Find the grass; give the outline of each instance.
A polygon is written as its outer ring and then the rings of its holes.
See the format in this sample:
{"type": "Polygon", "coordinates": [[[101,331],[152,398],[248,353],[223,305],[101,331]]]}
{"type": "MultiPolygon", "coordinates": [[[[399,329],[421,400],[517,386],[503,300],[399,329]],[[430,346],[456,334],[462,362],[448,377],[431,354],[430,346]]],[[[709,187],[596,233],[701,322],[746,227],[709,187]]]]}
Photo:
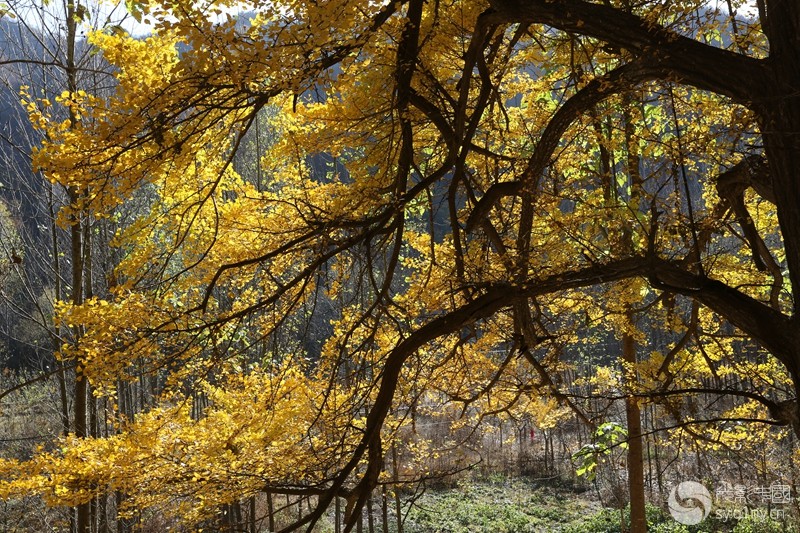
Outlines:
{"type": "Polygon", "coordinates": [[[566,490],[540,487],[519,480],[495,481],[461,483],[456,489],[428,492],[422,496],[408,514],[405,525],[406,533],[456,533],[566,531],[568,526],[597,511],[597,505],[566,490]]]}
{"type": "MultiPolygon", "coordinates": [[[[504,533],[509,532],[618,533],[622,531],[622,521],[628,522],[628,510],[602,508],[592,497],[592,493],[579,493],[567,487],[544,486],[522,479],[492,479],[480,481],[463,482],[455,488],[429,491],[422,495],[408,513],[404,526],[405,533],[504,533]]],[[[720,521],[713,512],[699,525],[687,526],[677,523],[666,511],[655,505],[647,505],[648,530],[653,533],[708,533],[715,532],[748,533],[780,531],[797,532],[796,523],[778,523],[769,520],[755,523],[749,518],[737,522],[732,520],[720,521]]]]}

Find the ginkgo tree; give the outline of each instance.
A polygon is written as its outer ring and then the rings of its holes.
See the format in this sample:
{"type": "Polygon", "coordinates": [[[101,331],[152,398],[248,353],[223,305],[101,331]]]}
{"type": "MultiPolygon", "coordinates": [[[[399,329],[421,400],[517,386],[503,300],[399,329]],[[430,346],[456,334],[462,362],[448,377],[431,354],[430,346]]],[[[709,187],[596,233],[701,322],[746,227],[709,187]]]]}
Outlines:
{"type": "MultiPolygon", "coordinates": [[[[345,498],[346,530],[353,530],[373,489],[384,480],[384,459],[412,407],[433,391],[476,414],[528,410],[543,419],[555,415],[556,405],[536,399],[549,394],[567,409],[580,410],[553,378],[583,315],[647,344],[630,313],[643,304],[677,335],[674,350],[638,362],[628,357],[626,396],[630,398],[701,392],[685,374],[719,362],[703,352],[704,339],[734,327],[767,354],[781,378],[754,391],[726,391],[755,402],[749,412],[800,433],[797,396],[800,349],[794,296],[800,288],[800,191],[794,171],[800,161],[800,46],[800,6],[789,0],[762,0],[752,20],[717,11],[707,2],[540,0],[447,1],[177,2],[130,2],[129,9],[154,32],[141,40],[117,30],[92,33],[89,40],[116,69],[112,96],[67,90],[54,102],[71,110],[62,120],[33,94],[25,95],[33,124],[47,134],[33,161],[51,180],[79,193],[60,216],[67,227],[81,216],[105,217],[132,200],[149,206],[134,222],[119,228],[114,244],[122,253],[109,298],[59,304],[59,323],[80,330],[80,339],[59,352],[100,394],[114,399],[120,384],[150,374],[161,381],[157,406],[145,413],[113,419],[116,435],[103,439],[69,438],[25,463],[3,462],[0,495],[39,493],[51,504],[76,505],[107,492],[125,493],[121,513],[160,512],[194,526],[212,518],[225,504],[266,490],[313,497],[315,505],[285,529],[312,528],[337,498],[345,498]],[[238,174],[233,163],[252,129],[266,118],[272,135],[259,154],[258,184],[238,174]],[[329,302],[330,333],[313,355],[301,339],[320,302],[329,302]]],[[[750,359],[723,354],[746,372],[750,359]]]]}

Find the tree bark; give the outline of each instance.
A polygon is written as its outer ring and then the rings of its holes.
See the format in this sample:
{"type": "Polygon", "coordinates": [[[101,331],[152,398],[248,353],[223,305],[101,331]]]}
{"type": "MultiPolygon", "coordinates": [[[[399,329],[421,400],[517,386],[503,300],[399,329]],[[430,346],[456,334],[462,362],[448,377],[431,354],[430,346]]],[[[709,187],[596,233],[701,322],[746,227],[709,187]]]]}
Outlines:
{"type": "MultiPolygon", "coordinates": [[[[647,529],[645,498],[643,447],[641,413],[636,397],[628,396],[625,401],[626,418],[628,437],[627,467],[630,504],[630,533],[646,533],[647,529]]],[[[626,380],[630,385],[637,380],[634,366],[637,362],[635,339],[631,333],[625,332],[622,339],[622,358],[626,365],[626,380]]],[[[632,316],[629,312],[628,317],[629,326],[632,326],[632,316]]]]}

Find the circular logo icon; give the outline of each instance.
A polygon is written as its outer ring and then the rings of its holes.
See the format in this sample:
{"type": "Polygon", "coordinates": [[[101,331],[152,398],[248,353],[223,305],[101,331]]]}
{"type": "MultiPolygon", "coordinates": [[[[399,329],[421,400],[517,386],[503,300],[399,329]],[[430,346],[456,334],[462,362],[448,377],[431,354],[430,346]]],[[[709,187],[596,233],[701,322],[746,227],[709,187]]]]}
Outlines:
{"type": "Polygon", "coordinates": [[[680,483],[670,491],[668,501],[668,505],[671,516],[678,522],[685,525],[696,525],[703,521],[710,513],[712,506],[712,498],[710,493],[702,484],[692,481],[685,481],[680,483]]]}

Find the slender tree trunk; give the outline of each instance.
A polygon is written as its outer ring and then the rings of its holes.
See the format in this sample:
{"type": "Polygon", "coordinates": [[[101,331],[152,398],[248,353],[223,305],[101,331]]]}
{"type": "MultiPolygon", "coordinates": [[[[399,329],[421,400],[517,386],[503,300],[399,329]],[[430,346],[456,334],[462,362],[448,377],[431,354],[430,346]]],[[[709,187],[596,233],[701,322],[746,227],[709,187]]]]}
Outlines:
{"type": "Polygon", "coordinates": [[[256,497],[254,494],[249,500],[249,530],[248,528],[249,533],[256,533],[256,497]]]}
{"type": "Polygon", "coordinates": [[[386,485],[382,485],[382,497],[381,501],[382,507],[382,533],[388,533],[389,529],[388,506],[388,496],[387,492],[386,485]]]}
{"type": "MultiPolygon", "coordinates": [[[[70,229],[71,239],[72,280],[72,304],[77,306],[82,304],[84,300],[83,291],[84,258],[83,253],[83,230],[80,220],[80,215],[75,215],[70,229]]],[[[87,404],[88,384],[78,361],[75,376],[74,407],[74,432],[77,437],[84,438],[88,436],[87,417],[87,404]]],[[[88,533],[90,523],[90,505],[88,502],[78,506],[76,510],[76,533],[88,533]]],[[[74,188],[69,191],[70,204],[76,205],[79,195],[74,188]]],[[[77,343],[81,334],[80,327],[75,327],[73,334],[77,343]]]]}
{"type": "MultiPolygon", "coordinates": [[[[51,252],[53,260],[54,284],[54,300],[59,301],[63,299],[63,292],[61,272],[60,249],[58,243],[58,228],[56,222],[55,200],[52,183],[48,188],[48,208],[51,224],[51,252]]],[[[67,436],[70,431],[70,423],[69,404],[67,382],[67,375],[63,362],[59,359],[57,362],[58,371],[57,376],[59,388],[60,402],[60,413],[62,429],[62,435],[67,436]]],[[[59,341],[61,337],[61,326],[55,326],[55,335],[52,340],[54,353],[57,353],[61,348],[59,341]]]]}
{"type": "MultiPolygon", "coordinates": [[[[648,493],[652,501],[654,495],[654,485],[653,481],[654,477],[654,463],[653,450],[656,445],[655,438],[651,435],[644,438],[647,460],[647,471],[648,493]]],[[[644,425],[643,429],[646,433],[653,425],[653,417],[652,406],[648,406],[645,411],[644,416],[644,425]]]]}
{"type": "Polygon", "coordinates": [[[396,444],[392,444],[392,460],[394,488],[394,494],[396,514],[397,533],[403,533],[403,528],[402,505],[400,493],[398,461],[397,449],[396,444]]]}
{"type": "MultiPolygon", "coordinates": [[[[84,252],[83,243],[84,229],[80,213],[73,213],[70,223],[72,274],[72,304],[81,305],[84,300],[84,252]]],[[[75,55],[75,49],[77,38],[77,31],[76,2],[65,0],[64,5],[66,32],[66,57],[65,70],[67,81],[67,90],[73,93],[77,91],[77,67],[75,55]]],[[[75,410],[74,430],[77,437],[82,438],[87,437],[87,380],[82,374],[82,370],[79,366],[76,370],[75,396],[74,400],[75,410]]],[[[76,510],[76,522],[75,527],[76,533],[87,533],[90,525],[90,504],[86,503],[78,506],[76,510]]],[[[73,208],[77,207],[82,192],[75,187],[69,187],[68,194],[70,203],[73,208]]],[[[79,119],[70,107],[69,111],[71,123],[75,127],[79,119]]],[[[74,332],[75,342],[80,338],[80,329],[76,328],[74,332]]]]}
{"type": "MultiPolygon", "coordinates": [[[[60,253],[58,242],[58,229],[56,221],[55,199],[52,183],[48,188],[48,207],[51,224],[51,252],[53,260],[54,284],[54,301],[63,300],[64,296],[62,283],[60,253]]],[[[61,426],[62,434],[66,437],[70,432],[71,428],[67,376],[67,372],[63,361],[59,359],[55,362],[58,368],[57,377],[59,390],[61,426]]],[[[61,349],[59,340],[62,336],[61,326],[55,325],[55,335],[52,340],[54,354],[58,353],[61,349]]],[[[77,513],[75,508],[71,508],[69,512],[70,522],[70,531],[77,531],[77,513]]]]}
{"type": "MultiPolygon", "coordinates": [[[[628,454],[627,461],[630,504],[630,533],[646,533],[647,529],[645,497],[642,424],[639,405],[635,397],[629,396],[625,399],[626,421],[628,436],[628,454]]],[[[624,132],[627,157],[626,164],[630,182],[630,202],[634,209],[639,209],[643,191],[643,179],[640,172],[640,156],[638,152],[638,142],[630,109],[639,102],[626,92],[623,108],[624,132]]],[[[625,381],[634,389],[638,379],[636,371],[637,358],[636,351],[636,343],[632,333],[635,327],[633,310],[628,306],[625,314],[627,330],[622,335],[622,358],[626,366],[625,381]]],[[[629,227],[624,230],[621,246],[627,251],[633,250],[634,246],[632,241],[634,228],[629,227]]],[[[687,198],[687,202],[691,202],[691,198],[687,198]]]]}
{"type": "MultiPolygon", "coordinates": [[[[628,438],[628,456],[627,460],[628,474],[628,484],[630,500],[630,533],[646,533],[647,527],[645,508],[645,495],[642,430],[640,409],[636,398],[629,396],[625,401],[628,438]]],[[[623,359],[626,365],[635,365],[637,361],[636,356],[636,345],[633,336],[629,333],[625,333],[622,340],[623,350],[623,359]]],[[[628,380],[634,380],[635,376],[632,371],[627,377],[628,380]]]]}
{"type": "Polygon", "coordinates": [[[108,495],[103,495],[99,497],[98,504],[98,533],[110,533],[109,526],[107,518],[107,509],[108,495]]]}
{"type": "Polygon", "coordinates": [[[340,501],[339,497],[334,497],[334,533],[341,533],[340,520],[340,511],[341,513],[340,505],[340,501]]]}
{"type": "Polygon", "coordinates": [[[374,526],[373,503],[373,499],[371,494],[366,503],[367,511],[368,533],[374,533],[374,526]]]}
{"type": "Polygon", "coordinates": [[[273,502],[273,496],[271,492],[267,491],[266,494],[267,506],[267,510],[268,528],[270,532],[275,532],[275,522],[273,502]]]}

